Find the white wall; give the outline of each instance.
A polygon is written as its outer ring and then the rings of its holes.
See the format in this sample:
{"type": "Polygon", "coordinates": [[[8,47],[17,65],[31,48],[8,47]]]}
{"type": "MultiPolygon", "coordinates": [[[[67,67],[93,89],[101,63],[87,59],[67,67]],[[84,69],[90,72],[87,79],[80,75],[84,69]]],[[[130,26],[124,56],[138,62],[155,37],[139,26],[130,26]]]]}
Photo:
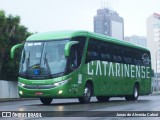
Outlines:
{"type": "Polygon", "coordinates": [[[112,30],[111,36],[118,39],[123,40],[123,24],[119,22],[113,21],[111,22],[112,26],[111,30],[112,30]]]}
{"type": "Polygon", "coordinates": [[[10,81],[0,80],[0,99],[7,98],[19,98],[18,91],[18,84],[17,86],[18,82],[16,81],[10,81]]]}

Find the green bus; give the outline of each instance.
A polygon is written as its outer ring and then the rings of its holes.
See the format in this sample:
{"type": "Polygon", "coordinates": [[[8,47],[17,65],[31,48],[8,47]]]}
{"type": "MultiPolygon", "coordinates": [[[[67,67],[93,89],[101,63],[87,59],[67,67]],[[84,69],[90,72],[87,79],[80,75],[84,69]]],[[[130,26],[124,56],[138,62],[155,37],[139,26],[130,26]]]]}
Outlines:
{"type": "Polygon", "coordinates": [[[18,90],[20,98],[39,98],[43,104],[50,104],[53,99],[60,98],[78,98],[80,103],[86,103],[90,102],[91,97],[95,96],[99,102],[103,102],[108,101],[110,97],[125,97],[126,100],[137,100],[140,95],[146,95],[151,93],[151,61],[150,52],[148,49],[141,47],[135,45],[127,42],[103,35],[86,31],[58,31],[52,32],[33,34],[26,39],[25,43],[16,45],[12,47],[11,52],[11,58],[14,58],[15,50],[18,48],[23,47],[20,64],[19,70],[18,85],[18,90]]]}

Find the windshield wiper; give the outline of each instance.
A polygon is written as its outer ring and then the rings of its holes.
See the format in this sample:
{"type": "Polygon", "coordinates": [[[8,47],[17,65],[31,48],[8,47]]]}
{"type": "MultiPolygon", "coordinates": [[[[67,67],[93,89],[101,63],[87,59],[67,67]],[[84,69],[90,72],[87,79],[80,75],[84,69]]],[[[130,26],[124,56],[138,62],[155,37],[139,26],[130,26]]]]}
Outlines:
{"type": "Polygon", "coordinates": [[[49,68],[48,59],[46,58],[47,54],[47,51],[45,54],[44,60],[44,64],[46,64],[48,75],[49,73],[49,77],[51,75],[50,66],[49,68]]]}
{"type": "Polygon", "coordinates": [[[30,53],[29,51],[28,57],[26,59],[26,68],[28,69],[29,68],[30,58],[30,53]]]}

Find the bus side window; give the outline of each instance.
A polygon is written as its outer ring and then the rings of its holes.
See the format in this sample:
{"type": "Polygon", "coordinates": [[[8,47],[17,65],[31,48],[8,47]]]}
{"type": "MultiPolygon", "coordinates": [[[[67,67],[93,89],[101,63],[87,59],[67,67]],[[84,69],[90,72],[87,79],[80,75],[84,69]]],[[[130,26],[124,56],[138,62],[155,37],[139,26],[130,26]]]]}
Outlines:
{"type": "Polygon", "coordinates": [[[77,37],[72,38],[73,41],[78,41],[79,42],[76,46],[75,48],[77,52],[77,69],[80,65],[82,60],[84,49],[85,44],[86,40],[86,37],[79,36],[77,37]]]}
{"type": "Polygon", "coordinates": [[[100,46],[100,50],[101,54],[100,52],[101,56],[101,61],[106,61],[111,62],[112,60],[112,54],[111,45],[110,47],[109,43],[101,42],[100,46]]]}
{"type": "Polygon", "coordinates": [[[141,52],[140,50],[136,50],[132,49],[134,50],[131,52],[133,52],[134,60],[134,64],[139,66],[142,65],[142,61],[141,52]]]}
{"type": "Polygon", "coordinates": [[[141,57],[142,61],[142,65],[145,66],[149,66],[151,63],[150,53],[145,51],[142,51],[141,57]]]}
{"type": "Polygon", "coordinates": [[[119,63],[123,63],[123,56],[122,58],[123,54],[122,56],[122,50],[121,46],[113,45],[113,62],[119,63]]]}
{"type": "Polygon", "coordinates": [[[93,40],[95,39],[90,39],[88,45],[88,47],[86,57],[85,63],[86,63],[96,60],[100,60],[99,47],[99,41],[93,40]]]}
{"type": "Polygon", "coordinates": [[[123,51],[124,63],[127,64],[132,64],[132,56],[131,58],[132,55],[130,49],[126,48],[124,48],[123,51]]]}

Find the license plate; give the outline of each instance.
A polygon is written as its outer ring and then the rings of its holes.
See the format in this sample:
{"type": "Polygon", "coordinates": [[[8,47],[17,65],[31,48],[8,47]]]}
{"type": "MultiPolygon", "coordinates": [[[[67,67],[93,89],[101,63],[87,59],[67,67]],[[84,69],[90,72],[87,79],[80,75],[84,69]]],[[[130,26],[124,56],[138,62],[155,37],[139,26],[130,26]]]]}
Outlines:
{"type": "Polygon", "coordinates": [[[35,92],[35,95],[43,95],[43,93],[41,92],[35,92]]]}

